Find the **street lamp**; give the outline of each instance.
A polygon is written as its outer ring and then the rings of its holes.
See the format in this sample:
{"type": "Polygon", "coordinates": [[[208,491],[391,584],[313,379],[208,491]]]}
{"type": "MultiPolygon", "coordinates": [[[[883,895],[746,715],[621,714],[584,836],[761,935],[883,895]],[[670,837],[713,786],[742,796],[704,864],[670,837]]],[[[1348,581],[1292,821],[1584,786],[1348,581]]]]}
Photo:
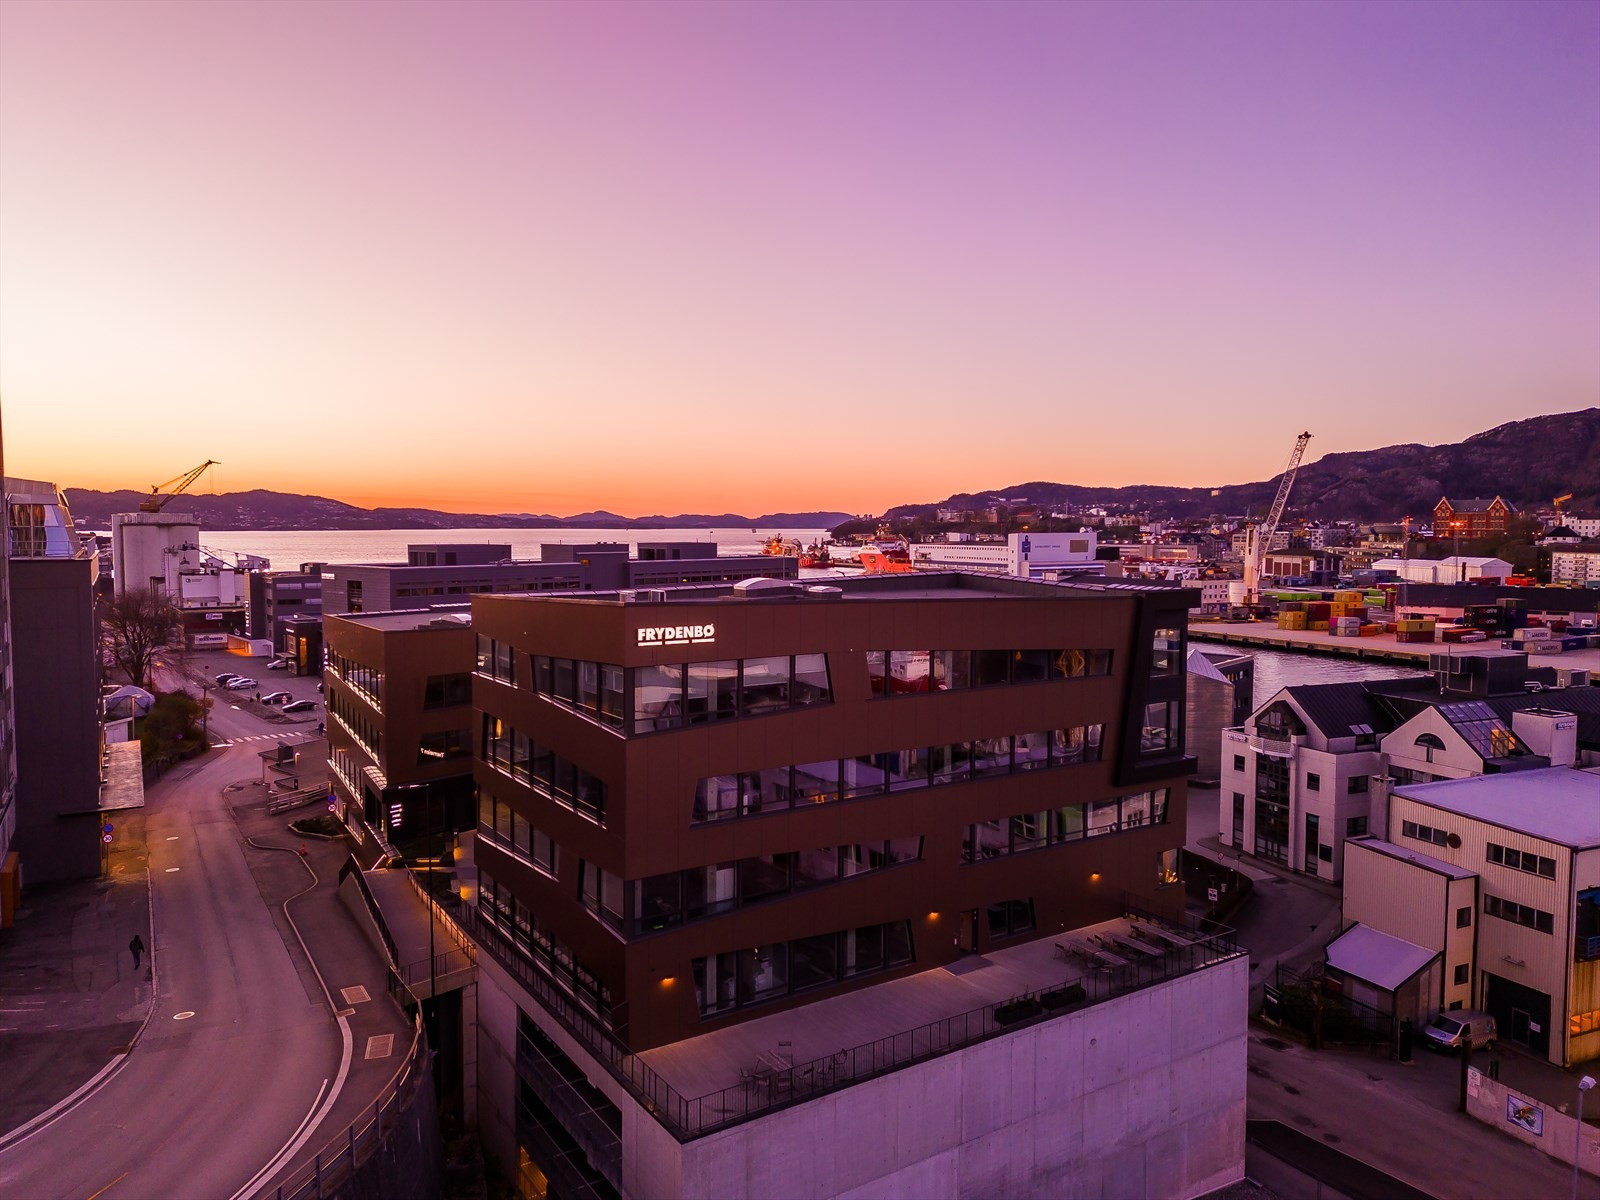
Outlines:
{"type": "Polygon", "coordinates": [[[1578,1099],[1573,1166],[1572,1199],[1577,1200],[1578,1194],[1582,1141],[1584,1094],[1595,1087],[1596,1081],[1593,1077],[1585,1075],[1578,1082],[1578,1099]]]}
{"type": "Polygon", "coordinates": [[[1454,537],[1454,556],[1456,560],[1455,564],[1458,574],[1458,582],[1464,582],[1464,567],[1460,560],[1460,535],[1463,522],[1459,520],[1452,520],[1451,525],[1454,537]]]}

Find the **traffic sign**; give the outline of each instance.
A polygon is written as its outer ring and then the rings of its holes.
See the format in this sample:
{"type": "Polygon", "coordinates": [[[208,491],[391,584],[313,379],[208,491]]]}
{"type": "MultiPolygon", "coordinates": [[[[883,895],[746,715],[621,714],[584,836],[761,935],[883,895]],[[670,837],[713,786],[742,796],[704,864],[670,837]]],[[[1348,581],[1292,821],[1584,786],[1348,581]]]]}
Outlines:
{"type": "Polygon", "coordinates": [[[109,835],[114,832],[114,826],[109,822],[102,825],[102,832],[109,835]]]}
{"type": "Polygon", "coordinates": [[[112,835],[108,833],[104,834],[102,839],[104,843],[109,845],[112,841],[112,835]]]}

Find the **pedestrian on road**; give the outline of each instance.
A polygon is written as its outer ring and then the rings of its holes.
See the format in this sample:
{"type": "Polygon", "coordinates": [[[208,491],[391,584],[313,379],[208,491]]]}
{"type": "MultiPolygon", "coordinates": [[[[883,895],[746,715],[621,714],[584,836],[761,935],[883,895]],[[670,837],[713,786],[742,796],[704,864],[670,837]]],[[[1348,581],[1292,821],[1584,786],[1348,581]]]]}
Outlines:
{"type": "Polygon", "coordinates": [[[128,948],[132,954],[134,962],[134,967],[137,969],[140,964],[141,958],[145,951],[145,945],[140,934],[136,932],[130,941],[128,948]]]}
{"type": "Polygon", "coordinates": [[[254,694],[254,698],[258,703],[261,699],[261,693],[258,689],[254,694]]]}

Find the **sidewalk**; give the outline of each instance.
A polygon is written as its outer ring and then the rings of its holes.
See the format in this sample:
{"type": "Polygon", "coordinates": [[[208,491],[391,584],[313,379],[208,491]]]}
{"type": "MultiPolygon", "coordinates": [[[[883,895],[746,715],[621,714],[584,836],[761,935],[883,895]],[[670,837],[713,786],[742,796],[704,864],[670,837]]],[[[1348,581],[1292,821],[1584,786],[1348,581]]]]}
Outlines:
{"type": "Polygon", "coordinates": [[[108,877],[26,890],[13,928],[0,934],[0,1062],[5,1063],[4,1087],[0,1089],[0,1139],[66,1098],[129,1050],[144,1026],[152,1002],[151,961],[148,951],[136,972],[128,944],[136,933],[152,949],[144,812],[129,809],[115,813],[108,877]]]}
{"type": "Polygon", "coordinates": [[[324,1003],[324,984],[336,1012],[346,1018],[353,1042],[350,1067],[337,1100],[294,1159],[263,1184],[277,1185],[287,1179],[299,1179],[310,1160],[334,1143],[344,1144],[350,1123],[370,1120],[374,1105],[404,1061],[412,1043],[414,1025],[409,1015],[388,993],[389,967],[338,895],[339,871],[350,855],[345,843],[298,836],[287,828],[289,822],[325,812],[319,804],[271,817],[266,813],[267,790],[254,780],[230,786],[228,801],[241,834],[247,838],[246,849],[257,884],[299,966],[307,994],[324,1003]],[[313,881],[301,863],[302,859],[318,877],[314,887],[298,896],[313,881]],[[284,917],[283,902],[288,897],[288,919],[284,917]]]}

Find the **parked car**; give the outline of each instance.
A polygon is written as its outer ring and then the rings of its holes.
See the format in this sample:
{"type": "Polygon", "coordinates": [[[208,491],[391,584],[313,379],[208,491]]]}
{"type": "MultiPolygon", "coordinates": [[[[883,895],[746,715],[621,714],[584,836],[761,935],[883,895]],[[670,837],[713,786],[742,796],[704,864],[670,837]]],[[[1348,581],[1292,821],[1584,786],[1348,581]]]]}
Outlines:
{"type": "Polygon", "coordinates": [[[274,671],[284,669],[288,664],[288,659],[280,657],[269,661],[266,665],[266,669],[274,671]]]}
{"type": "Polygon", "coordinates": [[[316,708],[316,704],[308,700],[298,700],[284,705],[283,710],[286,713],[294,713],[311,711],[316,708]]]}
{"type": "Polygon", "coordinates": [[[1496,1019],[1492,1016],[1477,1010],[1455,1010],[1441,1013],[1424,1029],[1424,1037],[1428,1045],[1440,1050],[1459,1050],[1464,1040],[1470,1040],[1473,1049],[1494,1047],[1497,1035],[1496,1019]]]}
{"type": "Polygon", "coordinates": [[[253,678],[242,676],[236,676],[224,685],[229,690],[245,690],[259,686],[258,681],[253,678]]]}
{"type": "Polygon", "coordinates": [[[261,703],[269,705],[282,704],[287,704],[293,700],[292,693],[285,691],[278,691],[262,696],[261,703]]]}
{"type": "Polygon", "coordinates": [[[239,677],[236,673],[224,672],[215,677],[216,684],[219,686],[226,686],[239,677]]]}

